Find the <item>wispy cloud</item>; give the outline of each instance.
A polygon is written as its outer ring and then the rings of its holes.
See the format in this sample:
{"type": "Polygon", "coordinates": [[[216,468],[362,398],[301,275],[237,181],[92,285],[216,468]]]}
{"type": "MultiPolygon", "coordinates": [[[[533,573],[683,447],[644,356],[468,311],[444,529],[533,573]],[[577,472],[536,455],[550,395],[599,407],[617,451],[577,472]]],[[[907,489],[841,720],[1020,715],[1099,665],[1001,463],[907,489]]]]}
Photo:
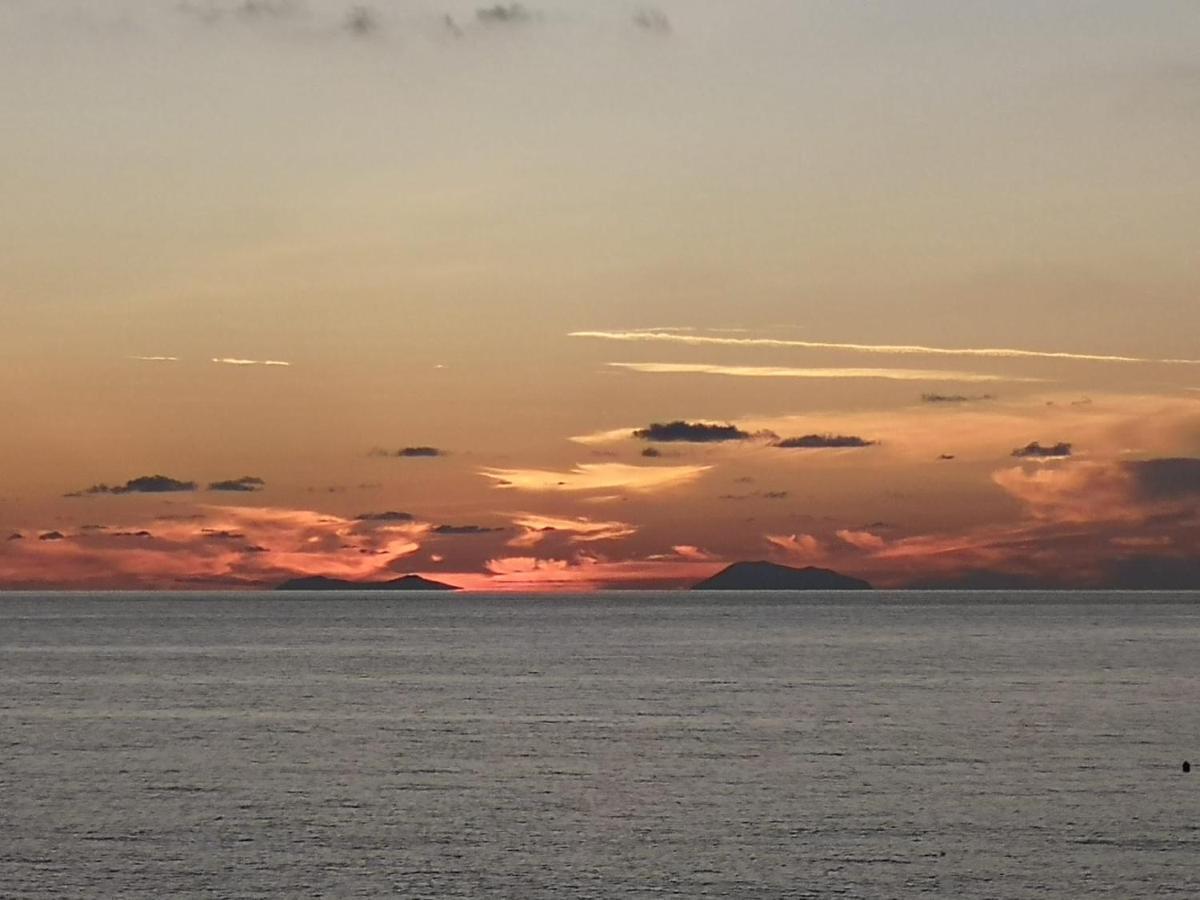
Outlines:
{"type": "Polygon", "coordinates": [[[746,337],[727,337],[658,331],[627,331],[572,331],[567,336],[626,342],[664,342],[698,346],[722,346],[832,350],[875,354],[944,356],[957,357],[1054,359],[1118,363],[1155,363],[1179,365],[1200,365],[1200,360],[1144,357],[1052,351],[1043,351],[1014,348],[952,348],[918,345],[899,345],[812,341],[789,339],[746,337]]]}
{"type": "Polygon", "coordinates": [[[583,517],[573,518],[535,514],[521,514],[513,518],[514,524],[523,529],[523,533],[508,542],[510,546],[526,549],[535,546],[551,535],[564,535],[573,543],[613,540],[636,535],[637,529],[628,523],[617,521],[598,521],[583,517]]]}
{"type": "Polygon", "coordinates": [[[825,557],[826,551],[822,542],[812,535],[808,534],[776,535],[766,534],[765,539],[774,551],[793,561],[815,561],[825,557]]]}
{"type": "Polygon", "coordinates": [[[710,466],[692,465],[643,467],[617,463],[579,464],[567,472],[532,469],[487,468],[480,470],[480,474],[493,480],[497,487],[529,491],[568,492],[620,489],[642,492],[652,492],[692,483],[709,470],[710,466]]]}
{"type": "Polygon", "coordinates": [[[291,367],[291,362],[276,360],[260,360],[236,358],[213,358],[211,362],[219,364],[237,366],[255,366],[278,367],[291,367]]]}
{"type": "Polygon", "coordinates": [[[1006,382],[1038,382],[1043,379],[962,371],[894,368],[857,368],[750,366],[652,362],[638,363],[612,362],[608,366],[648,374],[696,374],[751,378],[834,379],[880,379],[905,381],[1006,382]]]}
{"type": "Polygon", "coordinates": [[[179,361],[179,358],[174,356],[144,356],[137,355],[129,357],[132,360],[150,362],[175,362],[179,361]]]}

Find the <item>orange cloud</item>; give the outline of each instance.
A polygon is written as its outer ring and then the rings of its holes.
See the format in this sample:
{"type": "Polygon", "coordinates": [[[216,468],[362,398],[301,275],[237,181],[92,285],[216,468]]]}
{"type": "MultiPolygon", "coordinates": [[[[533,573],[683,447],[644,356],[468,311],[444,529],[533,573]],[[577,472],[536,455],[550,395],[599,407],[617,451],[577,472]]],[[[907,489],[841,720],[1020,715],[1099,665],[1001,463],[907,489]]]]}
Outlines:
{"type": "Polygon", "coordinates": [[[878,550],[886,546],[886,542],[883,538],[868,531],[857,531],[845,529],[836,531],[836,536],[845,543],[862,550],[878,550]]]}
{"type": "Polygon", "coordinates": [[[698,547],[690,545],[675,545],[672,549],[675,554],[681,558],[693,561],[715,561],[720,558],[698,547]]]}
{"type": "Polygon", "coordinates": [[[646,374],[695,374],[750,378],[825,379],[874,379],[908,381],[929,381],[975,383],[1000,382],[1037,382],[1043,379],[962,371],[894,368],[869,368],[835,367],[831,368],[697,364],[651,362],[637,363],[609,362],[608,366],[646,374]]]}
{"type": "Polygon", "coordinates": [[[569,492],[622,489],[640,492],[654,492],[692,483],[709,470],[712,466],[690,465],[647,467],[616,463],[584,463],[566,472],[545,470],[488,468],[480,470],[480,474],[494,481],[497,487],[530,491],[569,492]]]}
{"type": "Polygon", "coordinates": [[[270,586],[291,576],[318,574],[361,580],[395,576],[397,563],[417,552],[430,526],[424,522],[381,526],[308,510],[246,507],[203,507],[198,519],[142,522],[116,534],[94,529],[53,542],[13,541],[0,548],[0,582],[10,585],[78,587],[180,587],[194,582],[270,586]]]}
{"type": "Polygon", "coordinates": [[[540,543],[550,534],[562,534],[567,536],[572,543],[621,539],[636,534],[637,529],[627,523],[616,521],[596,521],[586,518],[573,518],[528,514],[520,514],[513,519],[514,524],[523,529],[522,533],[510,540],[507,545],[519,548],[530,548],[540,543]]]}
{"type": "Polygon", "coordinates": [[[809,534],[777,535],[768,534],[764,537],[771,546],[789,557],[798,560],[808,561],[822,558],[825,554],[825,548],[821,541],[809,534]]]}

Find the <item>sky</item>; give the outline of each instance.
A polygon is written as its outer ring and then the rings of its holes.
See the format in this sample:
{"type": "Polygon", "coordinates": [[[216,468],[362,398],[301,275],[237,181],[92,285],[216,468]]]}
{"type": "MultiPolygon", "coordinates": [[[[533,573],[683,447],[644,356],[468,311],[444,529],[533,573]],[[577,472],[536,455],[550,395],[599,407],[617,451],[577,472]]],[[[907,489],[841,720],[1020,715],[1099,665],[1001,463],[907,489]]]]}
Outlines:
{"type": "Polygon", "coordinates": [[[0,588],[257,588],[305,574],[378,581],[413,572],[477,591],[684,587],[739,559],[832,568],[884,587],[1200,587],[1200,7],[1193,1],[1062,0],[1053,3],[665,0],[651,4],[566,0],[494,5],[454,0],[0,0],[0,588]]]}

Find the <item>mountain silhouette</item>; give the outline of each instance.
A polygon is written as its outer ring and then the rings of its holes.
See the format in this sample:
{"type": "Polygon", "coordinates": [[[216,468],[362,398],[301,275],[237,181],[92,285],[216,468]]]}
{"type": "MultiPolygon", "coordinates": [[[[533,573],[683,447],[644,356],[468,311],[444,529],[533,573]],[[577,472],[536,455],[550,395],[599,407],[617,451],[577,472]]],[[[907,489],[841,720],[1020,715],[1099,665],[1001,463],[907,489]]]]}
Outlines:
{"type": "Polygon", "coordinates": [[[380,582],[358,582],[320,576],[310,576],[291,579],[277,586],[275,590],[310,591],[456,591],[462,588],[413,575],[407,575],[392,580],[380,582]]]}
{"type": "Polygon", "coordinates": [[[762,561],[734,563],[711,577],[694,585],[692,590],[871,590],[871,585],[863,580],[843,575],[832,570],[814,567],[795,568],[762,561]]]}

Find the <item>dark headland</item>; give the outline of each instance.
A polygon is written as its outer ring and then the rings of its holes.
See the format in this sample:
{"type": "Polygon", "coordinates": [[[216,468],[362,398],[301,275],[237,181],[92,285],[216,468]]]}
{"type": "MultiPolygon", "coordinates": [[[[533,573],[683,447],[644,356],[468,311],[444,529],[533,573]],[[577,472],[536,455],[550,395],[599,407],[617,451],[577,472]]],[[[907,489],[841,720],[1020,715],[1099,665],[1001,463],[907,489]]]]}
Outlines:
{"type": "Polygon", "coordinates": [[[416,575],[407,575],[384,582],[357,582],[319,576],[302,577],[289,580],[277,586],[276,590],[309,591],[458,591],[459,587],[423,578],[416,575]]]}
{"type": "Polygon", "coordinates": [[[762,561],[734,563],[711,577],[694,585],[691,590],[869,590],[873,587],[867,581],[843,575],[832,570],[814,567],[795,568],[762,561]]]}

